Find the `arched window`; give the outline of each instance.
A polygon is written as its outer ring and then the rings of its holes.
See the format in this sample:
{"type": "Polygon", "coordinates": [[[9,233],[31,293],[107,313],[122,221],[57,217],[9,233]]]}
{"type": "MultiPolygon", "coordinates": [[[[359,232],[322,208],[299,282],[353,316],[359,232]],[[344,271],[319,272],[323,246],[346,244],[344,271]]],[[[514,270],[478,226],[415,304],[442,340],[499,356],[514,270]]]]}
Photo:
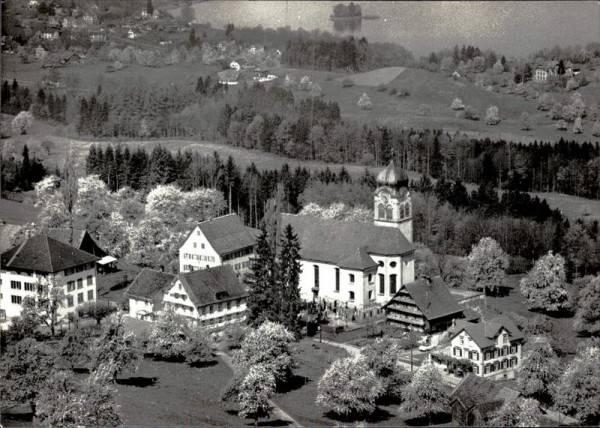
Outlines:
{"type": "Polygon", "coordinates": [[[386,219],[391,220],[393,219],[393,213],[392,208],[389,204],[386,208],[386,219]]]}
{"type": "Polygon", "coordinates": [[[384,219],[385,217],[385,208],[383,204],[379,204],[378,209],[378,218],[380,219],[384,219]]]}
{"type": "Polygon", "coordinates": [[[402,220],[405,216],[405,208],[404,204],[401,204],[400,207],[400,217],[402,220]]]}
{"type": "Polygon", "coordinates": [[[405,213],[406,217],[410,217],[411,213],[410,215],[410,203],[408,203],[407,202],[406,207],[405,213]]]}

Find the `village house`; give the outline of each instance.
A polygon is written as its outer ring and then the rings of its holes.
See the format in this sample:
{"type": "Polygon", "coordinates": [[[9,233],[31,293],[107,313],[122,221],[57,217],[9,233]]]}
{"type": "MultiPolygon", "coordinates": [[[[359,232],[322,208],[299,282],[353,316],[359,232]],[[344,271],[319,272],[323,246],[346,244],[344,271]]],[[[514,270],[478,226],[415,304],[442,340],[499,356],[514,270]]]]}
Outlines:
{"type": "Polygon", "coordinates": [[[95,33],[91,33],[90,36],[90,41],[93,43],[97,43],[106,42],[107,38],[107,36],[105,33],[97,32],[95,33]]]}
{"type": "Polygon", "coordinates": [[[129,29],[127,33],[127,38],[131,39],[135,39],[137,35],[135,33],[133,30],[134,29],[129,29]]]}
{"type": "Polygon", "coordinates": [[[453,421],[457,422],[461,426],[487,426],[491,416],[496,411],[506,402],[521,396],[519,392],[515,390],[501,385],[492,380],[471,374],[467,374],[455,388],[449,396],[449,403],[452,410],[453,421]]]}
{"type": "Polygon", "coordinates": [[[414,282],[414,246],[412,242],[412,202],[407,190],[408,176],[392,162],[377,177],[378,187],[374,195],[375,222],[343,221],[287,214],[282,214],[280,220],[280,234],[289,223],[298,236],[301,248],[300,259],[302,270],[299,283],[301,297],[305,300],[327,304],[331,309],[344,308],[355,308],[361,310],[379,308],[390,300],[403,285],[414,282]]]}
{"type": "Polygon", "coordinates": [[[83,21],[88,25],[94,25],[98,23],[98,16],[92,13],[87,13],[82,16],[83,21]]]}
{"type": "Polygon", "coordinates": [[[464,317],[464,308],[460,306],[452,295],[449,289],[440,277],[426,278],[402,285],[397,293],[383,307],[386,313],[386,319],[388,323],[401,326],[405,329],[426,333],[435,333],[447,330],[455,320],[464,317]]]}
{"type": "MultiPolygon", "coordinates": [[[[52,238],[98,257],[97,266],[98,272],[107,272],[116,268],[117,259],[106,252],[86,230],[81,229],[55,228],[44,228],[41,232],[52,238]]],[[[80,53],[67,52],[68,58],[79,58],[84,55],[80,53]]]]}
{"type": "Polygon", "coordinates": [[[28,239],[21,244],[3,253],[0,257],[1,266],[0,271],[0,317],[9,319],[20,315],[22,308],[22,300],[28,296],[35,297],[38,285],[55,286],[62,287],[66,296],[64,306],[59,308],[59,317],[75,310],[76,306],[97,299],[96,278],[96,264],[98,257],[52,238],[45,234],[41,234],[28,239]]]}
{"type": "Polygon", "coordinates": [[[248,295],[230,264],[218,267],[174,275],[147,269],[143,270],[126,290],[125,295],[129,300],[130,316],[143,319],[155,319],[163,310],[172,310],[177,314],[192,319],[199,326],[207,328],[219,328],[231,323],[243,321],[246,316],[246,300],[248,295]]]}
{"type": "Polygon", "coordinates": [[[540,83],[546,82],[548,78],[549,74],[549,71],[541,67],[539,67],[535,69],[535,71],[534,78],[535,82],[540,83]]]}
{"type": "Polygon", "coordinates": [[[239,71],[235,69],[229,69],[217,73],[219,83],[223,85],[236,85],[239,83],[240,75],[239,71]]]}
{"type": "Polygon", "coordinates": [[[52,41],[57,40],[59,39],[59,35],[58,31],[52,31],[46,30],[41,32],[40,36],[42,39],[52,41]]]}
{"type": "Polygon", "coordinates": [[[459,320],[449,331],[450,335],[450,345],[441,353],[432,353],[431,357],[433,362],[448,365],[447,361],[455,362],[459,360],[466,370],[476,375],[496,380],[514,378],[522,357],[522,346],[525,338],[522,333],[507,316],[502,315],[488,321],[483,319],[477,322],[459,320]]]}
{"type": "Polygon", "coordinates": [[[237,214],[233,213],[200,223],[188,234],[179,250],[180,272],[186,272],[226,265],[231,265],[238,274],[246,272],[250,267],[250,259],[253,254],[259,230],[245,226],[237,214]]]}

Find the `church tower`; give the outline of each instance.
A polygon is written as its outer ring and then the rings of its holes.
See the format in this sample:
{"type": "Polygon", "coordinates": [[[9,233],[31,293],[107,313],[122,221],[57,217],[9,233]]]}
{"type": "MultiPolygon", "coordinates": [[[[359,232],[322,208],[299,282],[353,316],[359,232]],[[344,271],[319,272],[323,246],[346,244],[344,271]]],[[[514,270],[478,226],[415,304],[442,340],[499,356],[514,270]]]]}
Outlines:
{"type": "Polygon", "coordinates": [[[413,241],[412,202],[408,190],[408,176],[406,172],[400,168],[396,167],[392,159],[388,166],[377,175],[377,188],[374,194],[374,224],[377,226],[399,228],[411,244],[413,241]]]}

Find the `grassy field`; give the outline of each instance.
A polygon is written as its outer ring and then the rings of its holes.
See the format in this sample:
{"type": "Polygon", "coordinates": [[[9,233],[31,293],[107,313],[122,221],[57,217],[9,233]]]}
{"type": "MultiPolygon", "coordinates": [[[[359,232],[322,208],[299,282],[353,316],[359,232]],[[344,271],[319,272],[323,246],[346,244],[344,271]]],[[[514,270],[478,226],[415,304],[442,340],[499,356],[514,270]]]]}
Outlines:
{"type": "MultiPolygon", "coordinates": [[[[389,67],[362,73],[355,74],[347,77],[349,79],[356,85],[374,87],[381,85],[386,85],[398,77],[405,69],[404,67],[389,67]]],[[[337,81],[341,82],[346,78],[338,78],[337,81]]]]}
{"type": "Polygon", "coordinates": [[[21,203],[5,199],[0,199],[0,220],[10,224],[16,224],[20,225],[36,221],[39,210],[31,205],[24,205],[21,203]]]}

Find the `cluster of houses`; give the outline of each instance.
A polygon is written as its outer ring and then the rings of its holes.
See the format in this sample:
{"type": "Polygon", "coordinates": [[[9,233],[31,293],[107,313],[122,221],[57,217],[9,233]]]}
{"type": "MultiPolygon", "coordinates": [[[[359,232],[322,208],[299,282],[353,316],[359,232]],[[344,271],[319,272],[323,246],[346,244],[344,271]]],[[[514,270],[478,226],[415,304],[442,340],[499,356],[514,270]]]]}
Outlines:
{"type": "Polygon", "coordinates": [[[547,81],[549,77],[557,77],[564,76],[568,78],[579,75],[581,73],[581,69],[575,66],[569,61],[565,61],[563,65],[565,70],[561,70],[560,64],[558,60],[553,60],[544,65],[541,65],[535,68],[533,76],[533,80],[538,83],[543,83],[547,81]]]}
{"type": "MultiPolygon", "coordinates": [[[[521,361],[524,336],[509,318],[504,316],[482,320],[480,308],[486,303],[484,294],[473,291],[450,289],[439,277],[415,279],[415,246],[413,242],[413,210],[406,172],[396,167],[393,162],[377,176],[378,186],[374,194],[374,222],[346,221],[287,214],[280,214],[279,231],[291,224],[299,239],[301,274],[299,284],[302,299],[319,304],[322,309],[338,314],[351,312],[359,318],[380,310],[385,311],[387,321],[407,330],[447,338],[448,346],[439,346],[429,354],[430,361],[453,373],[459,371],[488,379],[512,379],[521,361]]],[[[168,308],[206,328],[216,328],[245,319],[247,291],[243,284],[243,276],[250,268],[259,231],[245,226],[237,214],[233,213],[197,224],[184,239],[179,249],[179,274],[172,274],[144,268],[125,291],[131,317],[152,320],[168,308]]],[[[116,260],[105,253],[85,230],[77,232],[46,230],[2,254],[0,312],[5,319],[20,315],[22,298],[36,293],[36,284],[44,282],[63,287],[69,302],[60,310],[66,313],[74,311],[77,305],[97,299],[96,277],[99,271],[109,269],[116,260]]]]}

